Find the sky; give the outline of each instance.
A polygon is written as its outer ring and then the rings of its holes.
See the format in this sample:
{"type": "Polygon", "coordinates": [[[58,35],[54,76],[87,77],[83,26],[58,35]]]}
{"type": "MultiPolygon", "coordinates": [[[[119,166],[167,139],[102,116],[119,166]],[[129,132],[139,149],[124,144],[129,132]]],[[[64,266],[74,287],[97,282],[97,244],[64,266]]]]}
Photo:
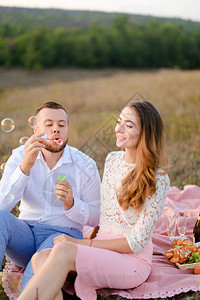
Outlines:
{"type": "Polygon", "coordinates": [[[30,7],[37,8],[53,8],[83,10],[90,10],[112,12],[122,12],[136,14],[149,15],[165,17],[176,17],[184,19],[189,19],[195,21],[200,21],[200,0],[108,0],[104,1],[100,0],[42,0],[0,0],[0,6],[30,7]]]}

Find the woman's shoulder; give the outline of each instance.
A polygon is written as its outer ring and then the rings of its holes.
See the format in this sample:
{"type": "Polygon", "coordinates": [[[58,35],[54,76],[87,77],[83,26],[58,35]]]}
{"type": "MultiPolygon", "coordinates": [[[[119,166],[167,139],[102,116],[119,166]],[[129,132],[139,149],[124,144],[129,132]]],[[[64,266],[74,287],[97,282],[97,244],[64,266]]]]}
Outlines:
{"type": "Polygon", "coordinates": [[[109,153],[106,158],[106,162],[110,161],[111,160],[115,159],[122,156],[123,151],[113,151],[109,153]]]}
{"type": "Polygon", "coordinates": [[[117,165],[117,166],[121,164],[120,159],[121,161],[122,153],[124,151],[112,151],[114,152],[110,152],[107,156],[105,162],[105,166],[107,167],[111,166],[113,167],[117,165]]]}

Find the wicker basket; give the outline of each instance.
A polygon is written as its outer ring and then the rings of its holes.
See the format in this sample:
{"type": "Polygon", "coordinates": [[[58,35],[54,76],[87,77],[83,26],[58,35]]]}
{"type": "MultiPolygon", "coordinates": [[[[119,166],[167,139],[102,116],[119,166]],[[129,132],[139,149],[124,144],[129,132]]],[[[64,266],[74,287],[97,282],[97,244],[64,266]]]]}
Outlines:
{"type": "Polygon", "coordinates": [[[181,264],[177,263],[176,264],[179,269],[185,270],[188,270],[197,269],[195,268],[200,267],[200,262],[198,263],[185,264],[181,264]]]}

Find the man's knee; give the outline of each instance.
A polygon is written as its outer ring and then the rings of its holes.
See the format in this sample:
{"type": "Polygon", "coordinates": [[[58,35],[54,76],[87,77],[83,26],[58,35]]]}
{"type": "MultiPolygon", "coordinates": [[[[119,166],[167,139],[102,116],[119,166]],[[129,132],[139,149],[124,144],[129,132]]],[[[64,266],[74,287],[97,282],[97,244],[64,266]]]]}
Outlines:
{"type": "Polygon", "coordinates": [[[4,233],[4,236],[7,236],[15,230],[15,220],[18,220],[13,214],[9,212],[4,210],[0,210],[0,233],[4,233]]]}
{"type": "Polygon", "coordinates": [[[11,213],[7,211],[3,210],[0,210],[0,221],[5,220],[6,220],[10,217],[11,213]]]}
{"type": "Polygon", "coordinates": [[[4,229],[8,229],[8,226],[10,222],[7,221],[10,219],[11,215],[11,213],[7,211],[3,210],[0,210],[0,231],[2,231],[4,229]]]}

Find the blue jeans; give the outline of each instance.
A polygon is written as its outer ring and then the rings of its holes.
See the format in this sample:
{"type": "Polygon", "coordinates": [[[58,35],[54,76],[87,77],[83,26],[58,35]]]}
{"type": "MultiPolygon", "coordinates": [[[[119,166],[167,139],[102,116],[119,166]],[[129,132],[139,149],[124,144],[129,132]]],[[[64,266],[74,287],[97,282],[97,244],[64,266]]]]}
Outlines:
{"type": "Polygon", "coordinates": [[[39,223],[31,224],[17,218],[9,212],[0,210],[0,266],[2,265],[4,254],[5,254],[16,264],[21,267],[26,267],[23,277],[22,281],[22,285],[21,292],[24,288],[33,275],[33,272],[30,260],[33,254],[43,249],[49,248],[53,248],[53,240],[55,236],[62,234],[66,234],[76,238],[83,239],[83,233],[77,230],[77,229],[65,227],[53,226],[48,225],[39,223]]]}

